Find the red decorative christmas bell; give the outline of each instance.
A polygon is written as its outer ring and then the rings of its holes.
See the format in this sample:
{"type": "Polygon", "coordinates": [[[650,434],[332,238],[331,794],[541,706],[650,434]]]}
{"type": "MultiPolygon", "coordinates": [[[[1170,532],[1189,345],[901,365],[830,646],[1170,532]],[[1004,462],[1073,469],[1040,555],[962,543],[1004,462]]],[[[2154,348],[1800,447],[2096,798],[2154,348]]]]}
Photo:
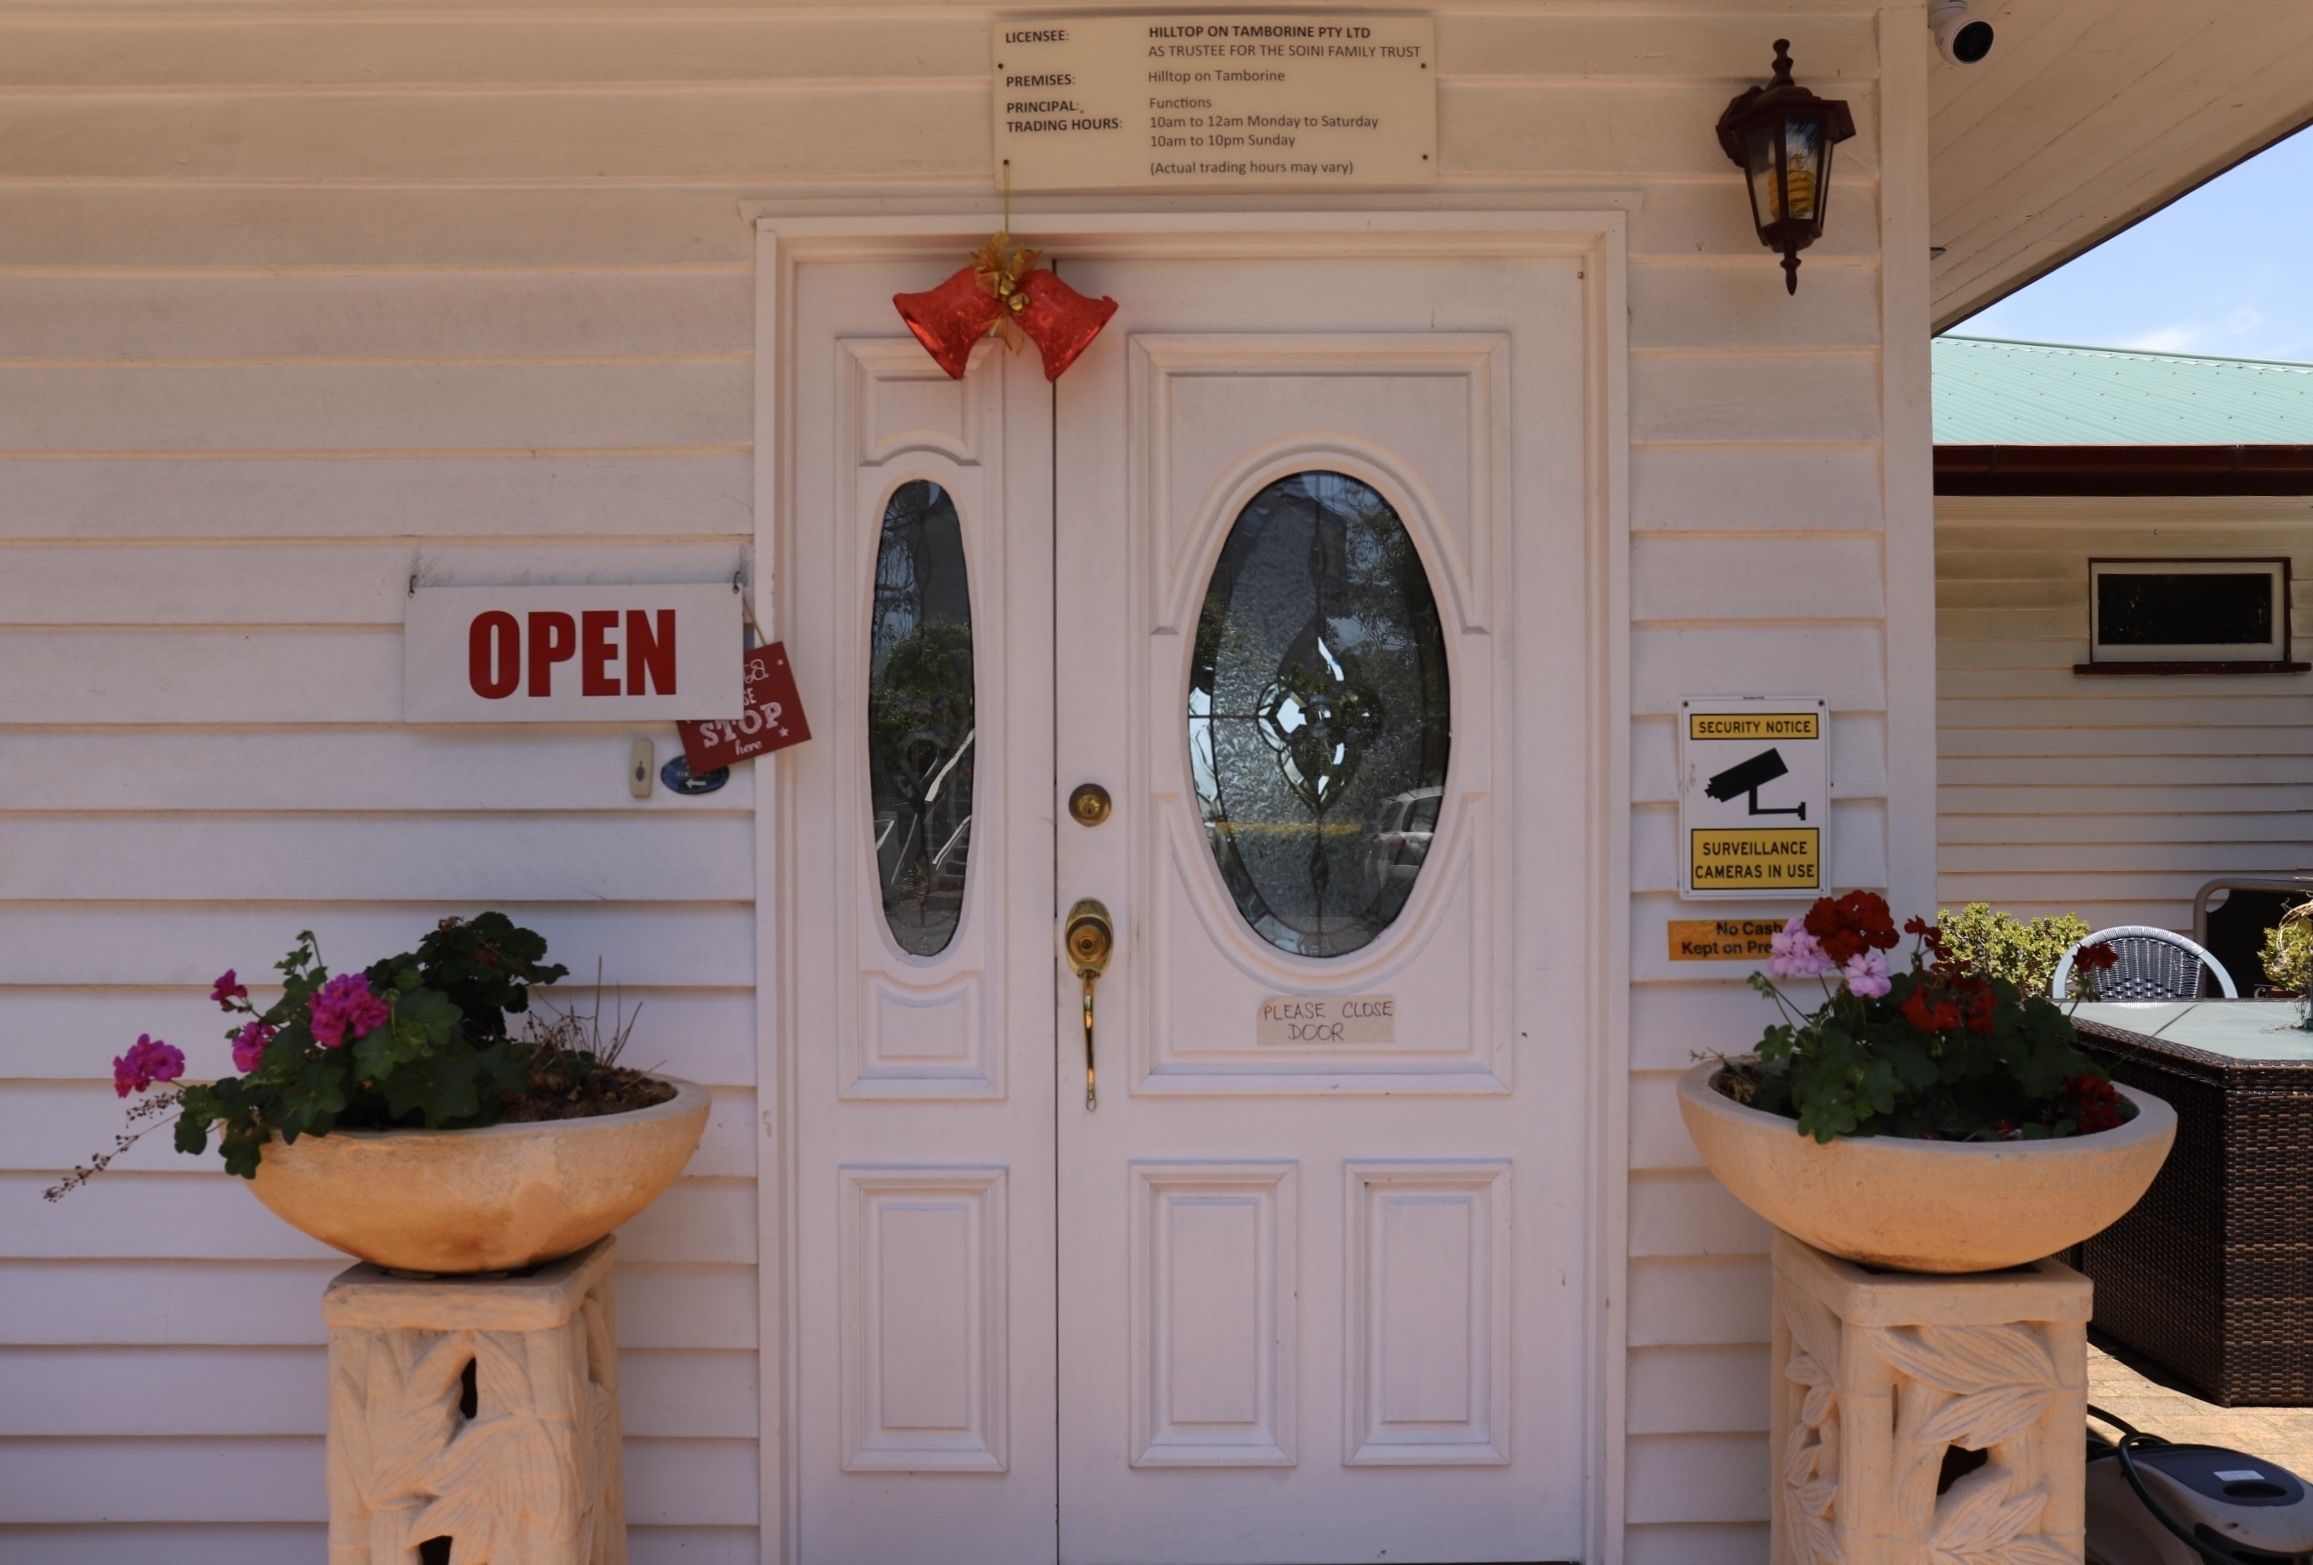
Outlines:
{"type": "Polygon", "coordinates": [[[1048,270],[1039,268],[1040,255],[999,231],[973,256],[971,263],[928,292],[894,295],[894,304],[904,322],[951,379],[964,377],[973,345],[984,333],[999,332],[1015,350],[1026,340],[1037,343],[1048,380],[1057,380],[1100,332],[1119,306],[1112,298],[1089,299],[1048,270]]]}
{"type": "Polygon", "coordinates": [[[1048,381],[1057,381],[1111,319],[1119,307],[1114,298],[1087,298],[1047,268],[1028,272],[1019,291],[1027,300],[1026,307],[1018,312],[1019,327],[1039,349],[1048,381]]]}
{"type": "Polygon", "coordinates": [[[1004,309],[997,298],[981,286],[971,266],[961,269],[930,291],[894,295],[894,305],[911,332],[951,378],[963,378],[974,343],[994,328],[1004,309]]]}

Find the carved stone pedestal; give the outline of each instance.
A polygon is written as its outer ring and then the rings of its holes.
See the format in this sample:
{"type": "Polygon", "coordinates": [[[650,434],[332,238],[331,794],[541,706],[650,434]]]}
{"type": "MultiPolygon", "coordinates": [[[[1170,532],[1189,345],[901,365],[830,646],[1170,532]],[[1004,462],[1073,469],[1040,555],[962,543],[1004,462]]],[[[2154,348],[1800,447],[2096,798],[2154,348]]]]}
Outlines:
{"type": "Polygon", "coordinates": [[[325,1294],[331,1392],[328,1462],[331,1565],[415,1565],[421,1554],[465,1565],[624,1565],[626,1559],[611,1269],[614,1240],[606,1237],[585,1252],[517,1277],[404,1279],[364,1263],[337,1276],[325,1294]]]}
{"type": "Polygon", "coordinates": [[[1772,1560],[1780,1565],[2073,1565],[2082,1561],[2086,1329],[2092,1297],[2088,1280],[2053,1260],[1990,1275],[1934,1276],[1881,1272],[1831,1258],[1778,1231],[1774,1238],[1772,1560]]]}

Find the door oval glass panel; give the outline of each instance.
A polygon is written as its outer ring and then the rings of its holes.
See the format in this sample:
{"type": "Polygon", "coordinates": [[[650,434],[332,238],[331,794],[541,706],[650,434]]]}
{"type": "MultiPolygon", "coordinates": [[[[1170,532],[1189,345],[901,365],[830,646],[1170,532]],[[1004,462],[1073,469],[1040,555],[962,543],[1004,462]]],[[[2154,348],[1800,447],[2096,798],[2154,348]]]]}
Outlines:
{"type": "Polygon", "coordinates": [[[1450,741],[1449,676],[1444,633],[1431,585],[1407,528],[1380,492],[1347,474],[1315,470],[1270,483],[1241,511],[1224,545],[1203,601],[1193,655],[1187,713],[1190,766],[1206,836],[1231,899],[1254,932],[1277,948],[1301,956],[1336,957],[1367,946],[1399,915],[1424,867],[1442,804],[1450,741]]]}
{"type": "Polygon", "coordinates": [[[873,844],[886,923],[900,949],[918,957],[937,955],[952,942],[964,905],[972,812],[975,753],[974,659],[968,579],[961,526],[953,500],[939,485],[919,479],[900,486],[887,501],[876,560],[870,616],[868,735],[873,844]]]}

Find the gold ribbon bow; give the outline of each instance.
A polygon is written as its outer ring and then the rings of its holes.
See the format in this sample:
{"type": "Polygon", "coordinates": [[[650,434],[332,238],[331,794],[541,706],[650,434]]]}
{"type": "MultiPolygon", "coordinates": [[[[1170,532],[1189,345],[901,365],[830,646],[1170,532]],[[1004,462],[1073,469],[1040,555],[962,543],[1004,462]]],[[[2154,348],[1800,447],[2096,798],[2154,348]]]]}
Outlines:
{"type": "Polygon", "coordinates": [[[1014,317],[1026,308],[1027,298],[1020,288],[1026,277],[1041,262],[1042,254],[1019,243],[1007,232],[999,231],[972,255],[971,262],[977,284],[1005,307],[989,331],[1002,336],[1008,347],[1017,352],[1027,342],[1014,317]]]}

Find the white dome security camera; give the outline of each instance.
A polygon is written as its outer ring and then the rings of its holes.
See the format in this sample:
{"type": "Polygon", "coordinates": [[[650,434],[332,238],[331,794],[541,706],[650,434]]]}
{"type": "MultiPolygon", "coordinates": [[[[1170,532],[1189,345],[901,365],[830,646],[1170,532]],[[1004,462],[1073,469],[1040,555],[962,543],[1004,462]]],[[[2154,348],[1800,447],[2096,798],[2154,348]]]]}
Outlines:
{"type": "Polygon", "coordinates": [[[1968,0],[1934,0],[1927,13],[1927,20],[1943,58],[1955,65],[1975,65],[1988,57],[1994,45],[1995,31],[1989,22],[1969,17],[1968,0]]]}

